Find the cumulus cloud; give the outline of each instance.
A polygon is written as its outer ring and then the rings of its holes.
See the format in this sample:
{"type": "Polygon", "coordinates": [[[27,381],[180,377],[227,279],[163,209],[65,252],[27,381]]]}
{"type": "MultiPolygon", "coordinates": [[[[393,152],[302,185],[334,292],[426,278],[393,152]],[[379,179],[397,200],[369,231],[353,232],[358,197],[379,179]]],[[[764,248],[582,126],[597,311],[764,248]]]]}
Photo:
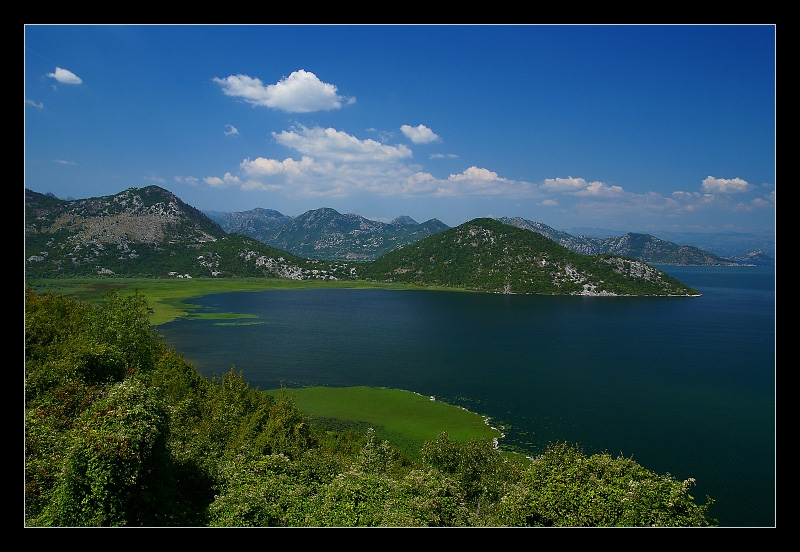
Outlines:
{"type": "Polygon", "coordinates": [[[238,135],[239,133],[238,129],[232,125],[229,124],[225,126],[225,129],[224,134],[228,136],[234,135],[238,135]]]}
{"type": "Polygon", "coordinates": [[[579,192],[587,189],[591,184],[582,178],[575,178],[570,176],[566,178],[562,177],[545,179],[541,186],[542,189],[549,192],[562,193],[566,193],[579,192]]]}
{"type": "Polygon", "coordinates": [[[209,177],[202,179],[206,184],[212,187],[219,188],[224,188],[232,185],[236,185],[241,184],[241,180],[238,176],[234,176],[227,172],[222,178],[218,177],[209,177]]]}
{"type": "Polygon", "coordinates": [[[413,128],[411,125],[402,125],[401,130],[406,137],[416,144],[422,144],[439,141],[440,137],[429,128],[421,124],[413,128]]]}
{"type": "Polygon", "coordinates": [[[702,190],[707,193],[741,193],[749,191],[751,187],[749,183],[741,178],[727,179],[708,176],[702,183],[702,190]]]}
{"type": "Polygon", "coordinates": [[[324,159],[342,163],[367,162],[388,162],[412,157],[412,151],[404,145],[391,146],[371,139],[361,140],[347,133],[331,128],[314,127],[310,128],[299,126],[292,130],[273,134],[277,143],[296,150],[305,155],[320,159],[324,159]]]}
{"type": "Polygon", "coordinates": [[[241,74],[233,75],[223,78],[212,79],[222,87],[223,93],[229,96],[240,98],[255,106],[264,106],[285,111],[291,113],[305,113],[338,109],[343,105],[353,103],[355,99],[339,95],[336,85],[323,82],[313,73],[301,69],[292,73],[275,84],[265,86],[260,79],[241,74]]]}
{"type": "Polygon", "coordinates": [[[46,74],[46,76],[53,78],[60,83],[63,84],[77,85],[82,83],[82,79],[69,70],[58,67],[56,67],[55,72],[46,74]]]}
{"type": "Polygon", "coordinates": [[[480,196],[535,197],[539,195],[535,185],[528,182],[515,180],[502,177],[495,172],[488,169],[471,166],[460,173],[451,175],[447,178],[437,182],[436,195],[445,196],[465,195],[480,196]]]}
{"type": "Polygon", "coordinates": [[[304,156],[299,162],[289,158],[282,161],[260,157],[253,160],[245,159],[239,166],[247,176],[251,178],[269,177],[281,175],[299,176],[312,169],[314,163],[311,158],[304,156]]]}
{"type": "Polygon", "coordinates": [[[436,178],[408,162],[412,156],[411,150],[403,144],[389,145],[370,139],[360,139],[348,133],[331,128],[298,126],[289,130],[272,133],[276,143],[300,153],[300,160],[290,157],[279,159],[264,157],[248,158],[240,163],[238,176],[212,177],[204,179],[207,185],[216,187],[237,186],[247,190],[266,190],[279,191],[290,197],[313,196],[343,197],[365,192],[386,196],[406,196],[494,195],[505,194],[516,195],[530,193],[535,187],[530,184],[506,179],[487,169],[473,166],[460,173],[444,178],[436,178]]]}

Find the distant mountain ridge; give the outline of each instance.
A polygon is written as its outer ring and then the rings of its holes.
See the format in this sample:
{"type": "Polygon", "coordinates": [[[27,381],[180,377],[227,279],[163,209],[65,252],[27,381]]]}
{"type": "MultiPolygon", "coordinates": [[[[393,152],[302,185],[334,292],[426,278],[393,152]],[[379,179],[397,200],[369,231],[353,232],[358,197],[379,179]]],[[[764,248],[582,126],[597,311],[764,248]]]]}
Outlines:
{"type": "Polygon", "coordinates": [[[449,227],[435,218],[420,224],[408,216],[401,216],[388,223],[371,220],[359,215],[340,213],[330,207],[308,211],[296,217],[289,217],[276,211],[255,210],[236,213],[209,213],[210,217],[220,224],[224,230],[242,233],[269,245],[305,258],[361,262],[374,260],[384,253],[409,244],[429,235],[445,230],[449,227]]]}
{"type": "Polygon", "coordinates": [[[578,253],[588,255],[611,254],[634,258],[649,263],[679,265],[732,265],[738,263],[691,246],[682,246],[647,234],[630,232],[620,236],[597,238],[571,235],[565,232],[556,230],[544,224],[516,217],[510,218],[504,217],[497,219],[507,224],[537,232],[578,253]]]}

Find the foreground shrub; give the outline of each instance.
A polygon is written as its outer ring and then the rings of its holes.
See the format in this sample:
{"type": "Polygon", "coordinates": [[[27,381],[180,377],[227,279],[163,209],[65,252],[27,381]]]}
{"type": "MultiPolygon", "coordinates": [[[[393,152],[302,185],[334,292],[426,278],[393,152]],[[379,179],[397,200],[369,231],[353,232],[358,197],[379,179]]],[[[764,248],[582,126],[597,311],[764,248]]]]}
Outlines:
{"type": "Polygon", "coordinates": [[[499,520],[508,525],[535,526],[701,526],[713,524],[706,516],[713,501],[708,499],[705,505],[698,505],[688,492],[694,480],[678,481],[668,474],[663,476],[653,473],[627,458],[613,458],[606,453],[587,456],[575,446],[562,443],[549,446],[545,453],[534,460],[511,491],[501,499],[498,509],[499,520]]]}

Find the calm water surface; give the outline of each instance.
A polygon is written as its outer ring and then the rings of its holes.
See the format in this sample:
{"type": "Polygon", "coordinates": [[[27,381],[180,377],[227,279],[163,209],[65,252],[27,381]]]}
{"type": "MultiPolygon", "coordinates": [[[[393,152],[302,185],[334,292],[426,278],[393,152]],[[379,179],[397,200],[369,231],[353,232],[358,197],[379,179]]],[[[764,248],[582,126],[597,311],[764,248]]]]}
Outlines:
{"type": "Polygon", "coordinates": [[[775,277],[774,267],[659,267],[703,293],[699,298],[615,298],[514,296],[449,292],[327,289],[287,290],[210,295],[193,302],[212,312],[254,313],[256,325],[220,325],[210,320],[179,320],[160,327],[167,343],[179,351],[205,375],[222,374],[234,365],[254,387],[267,388],[313,385],[341,386],[362,385],[410,389],[487,415],[506,431],[505,445],[537,453],[553,440],[579,443],[587,453],[606,451],[632,458],[652,471],[698,480],[691,494],[703,503],[706,493],[716,500],[712,513],[725,526],[771,526],[775,524],[775,277]]]}

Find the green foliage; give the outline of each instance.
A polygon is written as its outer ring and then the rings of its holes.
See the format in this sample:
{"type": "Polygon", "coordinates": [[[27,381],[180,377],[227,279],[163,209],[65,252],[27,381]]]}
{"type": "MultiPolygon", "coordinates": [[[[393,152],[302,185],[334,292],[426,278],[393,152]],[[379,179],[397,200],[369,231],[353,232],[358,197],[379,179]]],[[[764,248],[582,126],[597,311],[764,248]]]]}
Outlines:
{"type": "Polygon", "coordinates": [[[428,286],[440,286],[501,293],[549,294],[558,295],[582,293],[585,285],[593,287],[593,291],[625,295],[672,295],[697,294],[695,291],[663,273],[634,260],[608,255],[595,256],[577,254],[538,233],[508,225],[493,219],[484,218],[471,221],[454,228],[432,235],[406,247],[389,252],[359,269],[359,276],[363,278],[428,286]]]}
{"type": "Polygon", "coordinates": [[[111,293],[101,305],[88,305],[57,296],[38,296],[25,288],[25,523],[30,526],[321,526],[706,525],[709,505],[697,506],[688,492],[691,483],[653,474],[629,460],[597,455],[587,457],[574,447],[555,446],[530,463],[508,460],[489,440],[455,441],[444,433],[423,446],[417,461],[373,432],[333,431],[311,424],[285,389],[276,397],[251,388],[236,369],[210,380],[199,376],[191,365],[160,343],[147,322],[149,307],[139,294],[124,298],[111,293]]]}
{"type": "Polygon", "coordinates": [[[473,440],[462,442],[452,440],[446,433],[442,433],[436,439],[425,444],[422,449],[423,462],[455,479],[469,501],[474,502],[492,502],[502,495],[504,483],[512,471],[506,460],[495,450],[491,441],[485,440],[473,440]]]}
{"type": "Polygon", "coordinates": [[[504,497],[498,510],[501,519],[512,525],[543,526],[704,526],[713,523],[706,517],[713,500],[707,499],[706,505],[698,505],[688,493],[693,480],[680,482],[668,475],[661,476],[647,470],[630,459],[620,458],[614,459],[606,453],[585,456],[577,447],[562,443],[549,446],[544,454],[534,460],[512,491],[504,497]]]}

